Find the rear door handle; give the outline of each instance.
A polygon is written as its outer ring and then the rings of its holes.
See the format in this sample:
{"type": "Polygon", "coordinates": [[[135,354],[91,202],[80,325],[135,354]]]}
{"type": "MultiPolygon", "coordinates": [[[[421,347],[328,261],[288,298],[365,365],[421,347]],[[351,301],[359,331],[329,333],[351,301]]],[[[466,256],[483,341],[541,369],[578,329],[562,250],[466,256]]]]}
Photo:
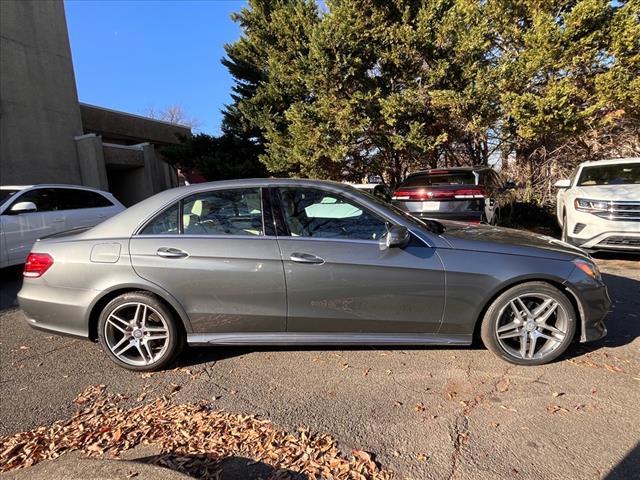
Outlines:
{"type": "Polygon", "coordinates": [[[305,253],[291,253],[290,260],[297,263],[318,264],[324,264],[324,259],[314,255],[305,253]]]}
{"type": "Polygon", "coordinates": [[[165,258],[183,258],[188,256],[188,253],[176,248],[168,247],[161,247],[156,252],[158,256],[165,258]]]}

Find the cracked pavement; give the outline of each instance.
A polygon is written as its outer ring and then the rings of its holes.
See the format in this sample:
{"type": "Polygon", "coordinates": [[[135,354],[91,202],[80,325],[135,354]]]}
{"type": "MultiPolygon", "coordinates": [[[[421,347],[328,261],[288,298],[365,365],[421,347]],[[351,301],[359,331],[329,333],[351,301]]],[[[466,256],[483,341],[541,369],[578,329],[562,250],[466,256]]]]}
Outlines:
{"type": "Polygon", "coordinates": [[[0,320],[0,435],[10,434],[69,417],[74,411],[73,398],[88,385],[105,384],[110,391],[129,395],[132,402],[150,400],[179,386],[175,402],[205,400],[224,410],[261,415],[290,430],[300,425],[335,436],[344,448],[359,448],[375,454],[378,461],[402,479],[521,478],[525,479],[630,478],[640,475],[640,350],[640,258],[607,256],[598,260],[615,304],[607,322],[609,336],[592,344],[573,345],[565,356],[550,365],[530,368],[508,365],[480,347],[391,349],[375,348],[206,348],[185,350],[176,369],[147,376],[117,368],[104,356],[97,344],[30,330],[19,310],[10,306],[19,282],[19,271],[3,272],[0,320]]]}

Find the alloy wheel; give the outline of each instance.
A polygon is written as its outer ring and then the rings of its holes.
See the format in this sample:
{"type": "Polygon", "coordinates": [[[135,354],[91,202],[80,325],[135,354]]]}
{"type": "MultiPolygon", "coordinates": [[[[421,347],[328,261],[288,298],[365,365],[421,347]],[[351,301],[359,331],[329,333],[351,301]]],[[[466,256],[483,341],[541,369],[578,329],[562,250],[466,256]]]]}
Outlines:
{"type": "Polygon", "coordinates": [[[164,356],[169,345],[169,329],[167,321],[156,309],[142,302],[129,302],[118,306],[110,312],[104,324],[104,338],[108,348],[117,359],[131,366],[151,366],[164,356]]]}
{"type": "Polygon", "coordinates": [[[495,326],[496,337],[499,344],[509,355],[523,360],[543,359],[557,350],[563,343],[569,329],[569,318],[568,313],[560,302],[550,296],[540,293],[532,293],[517,296],[510,300],[499,312],[495,326]]]}

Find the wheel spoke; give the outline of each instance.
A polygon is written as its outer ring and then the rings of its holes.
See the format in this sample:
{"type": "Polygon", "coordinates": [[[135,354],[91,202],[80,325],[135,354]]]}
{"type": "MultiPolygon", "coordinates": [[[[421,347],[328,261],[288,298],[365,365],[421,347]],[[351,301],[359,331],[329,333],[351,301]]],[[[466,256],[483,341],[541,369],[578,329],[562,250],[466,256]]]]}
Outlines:
{"type": "Polygon", "coordinates": [[[108,318],[108,322],[110,320],[115,320],[121,323],[125,328],[130,326],[130,322],[127,321],[119,317],[114,314],[110,314],[108,318]]]}
{"type": "Polygon", "coordinates": [[[511,338],[518,337],[523,334],[522,333],[520,330],[513,330],[511,331],[506,333],[500,334],[497,336],[501,339],[506,339],[511,338]]]}
{"type": "Polygon", "coordinates": [[[133,342],[129,341],[130,342],[121,349],[121,350],[116,352],[115,349],[116,348],[112,349],[113,353],[118,357],[121,357],[123,353],[130,349],[133,345],[133,342]]]}
{"type": "Polygon", "coordinates": [[[532,359],[535,352],[535,349],[538,336],[534,334],[534,332],[529,333],[530,339],[528,351],[528,358],[532,359]]]}
{"type": "Polygon", "coordinates": [[[512,310],[516,319],[520,322],[522,322],[523,321],[522,316],[520,311],[515,304],[513,300],[509,302],[509,303],[512,310]]]}
{"type": "Polygon", "coordinates": [[[533,313],[536,322],[541,323],[545,323],[549,318],[556,310],[559,304],[554,300],[548,299],[536,309],[533,313]]]}
{"type": "Polygon", "coordinates": [[[527,307],[522,300],[521,297],[517,297],[515,300],[518,302],[522,310],[526,315],[530,315],[531,313],[527,307]]]}
{"type": "Polygon", "coordinates": [[[148,343],[149,342],[144,342],[143,344],[147,353],[149,357],[149,361],[152,362],[154,358],[154,356],[152,352],[148,343]]]}
{"type": "Polygon", "coordinates": [[[143,330],[145,330],[145,332],[157,332],[166,333],[167,331],[167,329],[163,327],[147,327],[143,330]]]}
{"type": "Polygon", "coordinates": [[[148,335],[150,336],[146,337],[147,341],[158,340],[160,340],[168,338],[169,337],[165,334],[162,334],[158,335],[148,335]]]}
{"type": "Polygon", "coordinates": [[[137,351],[138,349],[139,354],[144,362],[146,364],[150,363],[149,362],[145,356],[143,351],[140,346],[140,344],[139,342],[135,344],[137,351]]]}
{"type": "Polygon", "coordinates": [[[562,340],[557,338],[553,336],[548,335],[540,332],[538,332],[538,337],[543,338],[547,340],[549,340],[560,343],[562,340]]]}
{"type": "Polygon", "coordinates": [[[543,324],[538,327],[542,329],[548,330],[553,333],[557,334],[563,337],[564,337],[565,333],[561,330],[557,328],[554,326],[546,324],[543,324]]]}
{"type": "Polygon", "coordinates": [[[118,325],[111,319],[113,317],[109,317],[106,322],[106,323],[110,325],[114,328],[125,334],[127,333],[126,329],[118,325]]]}
{"type": "Polygon", "coordinates": [[[520,335],[520,355],[522,358],[526,358],[526,355],[528,343],[528,335],[525,331],[524,333],[520,335]]]}
{"type": "Polygon", "coordinates": [[[129,338],[125,336],[115,345],[112,348],[111,346],[111,350],[115,353],[116,350],[124,343],[129,340],[129,338]]]}
{"type": "Polygon", "coordinates": [[[136,309],[136,311],[134,317],[134,321],[135,325],[141,328],[144,328],[146,319],[146,312],[147,308],[146,305],[142,304],[137,304],[136,309]]]}
{"type": "Polygon", "coordinates": [[[510,331],[516,329],[520,326],[520,322],[514,321],[510,322],[497,329],[497,333],[501,333],[510,331]]]}

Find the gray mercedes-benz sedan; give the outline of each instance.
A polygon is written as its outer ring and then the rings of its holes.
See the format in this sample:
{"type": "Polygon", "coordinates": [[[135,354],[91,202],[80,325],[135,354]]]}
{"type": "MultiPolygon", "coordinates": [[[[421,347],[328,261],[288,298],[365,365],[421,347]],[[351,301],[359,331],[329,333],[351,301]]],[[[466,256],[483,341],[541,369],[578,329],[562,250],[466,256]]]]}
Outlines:
{"type": "Polygon", "coordinates": [[[184,345],[468,345],[478,336],[492,352],[509,362],[535,366],[556,359],[575,339],[582,342],[599,339],[607,333],[603,321],[611,302],[596,266],[583,251],[549,237],[494,227],[419,220],[381,200],[341,183],[288,179],[254,179],[201,184],[164,191],[88,230],[62,233],[36,242],[24,270],[24,283],[18,298],[29,324],[35,328],[97,340],[114,363],[132,370],[162,369],[174,360],[184,345]]]}

